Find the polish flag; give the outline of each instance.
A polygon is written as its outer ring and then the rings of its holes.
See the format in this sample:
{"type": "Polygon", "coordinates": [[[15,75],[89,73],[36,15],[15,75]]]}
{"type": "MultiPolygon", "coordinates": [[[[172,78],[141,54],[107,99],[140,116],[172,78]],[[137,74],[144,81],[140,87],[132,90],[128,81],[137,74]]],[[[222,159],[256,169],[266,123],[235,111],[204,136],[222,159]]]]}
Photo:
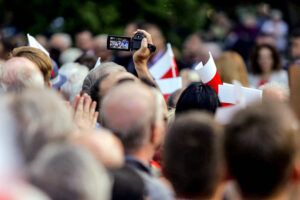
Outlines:
{"type": "Polygon", "coordinates": [[[182,81],[181,77],[176,77],[174,78],[169,78],[158,80],[156,80],[156,82],[162,93],[166,101],[169,95],[177,90],[182,88],[182,81]]]}
{"type": "Polygon", "coordinates": [[[197,65],[195,69],[198,73],[201,79],[204,84],[209,85],[214,88],[217,93],[218,93],[218,85],[221,85],[222,83],[222,82],[218,73],[215,63],[211,54],[211,52],[209,52],[209,59],[207,63],[203,66],[202,62],[201,62],[197,65]]]}
{"type": "Polygon", "coordinates": [[[149,69],[150,73],[153,77],[156,80],[168,78],[174,78],[178,76],[178,70],[174,55],[170,43],[168,43],[167,46],[167,50],[163,56],[149,69]]]}
{"type": "Polygon", "coordinates": [[[177,77],[178,75],[178,70],[174,55],[170,43],[168,43],[167,46],[167,50],[163,56],[149,69],[150,73],[155,80],[160,89],[163,94],[165,99],[167,100],[168,96],[175,91],[182,88],[182,81],[181,77],[177,77]]]}

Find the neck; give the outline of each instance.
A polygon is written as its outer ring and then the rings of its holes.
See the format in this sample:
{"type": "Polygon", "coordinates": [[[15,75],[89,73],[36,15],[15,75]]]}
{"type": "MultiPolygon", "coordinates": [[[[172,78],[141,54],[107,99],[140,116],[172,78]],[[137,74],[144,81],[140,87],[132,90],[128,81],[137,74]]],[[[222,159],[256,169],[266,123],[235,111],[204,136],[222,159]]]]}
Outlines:
{"type": "Polygon", "coordinates": [[[261,80],[266,81],[268,81],[270,77],[271,73],[272,72],[266,72],[261,75],[261,80]]]}
{"type": "Polygon", "coordinates": [[[134,157],[143,163],[147,165],[149,164],[153,157],[155,152],[154,151],[152,147],[150,146],[152,145],[148,145],[144,147],[143,147],[137,151],[131,154],[134,157]]]}

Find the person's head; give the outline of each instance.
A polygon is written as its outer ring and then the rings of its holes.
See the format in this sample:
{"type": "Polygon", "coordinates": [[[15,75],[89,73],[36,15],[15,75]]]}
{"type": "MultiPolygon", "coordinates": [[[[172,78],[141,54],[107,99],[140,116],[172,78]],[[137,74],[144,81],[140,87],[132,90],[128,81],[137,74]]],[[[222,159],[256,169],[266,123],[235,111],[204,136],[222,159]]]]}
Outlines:
{"type": "Polygon", "coordinates": [[[6,39],[2,38],[0,40],[0,59],[6,60],[9,59],[10,52],[13,50],[14,46],[14,45],[11,39],[5,38],[6,39]]]}
{"type": "Polygon", "coordinates": [[[154,45],[156,46],[156,52],[158,52],[165,49],[165,39],[162,32],[158,26],[154,24],[144,24],[142,27],[142,29],[146,30],[152,37],[154,45]]]}
{"type": "Polygon", "coordinates": [[[191,198],[208,199],[213,197],[217,189],[217,188],[225,177],[225,166],[223,154],[223,128],[215,121],[211,115],[197,111],[192,112],[186,113],[176,118],[174,122],[169,129],[165,141],[163,155],[164,160],[163,165],[163,171],[167,179],[171,182],[178,197],[183,198],[191,198]]]}
{"type": "Polygon", "coordinates": [[[215,114],[217,107],[221,106],[220,105],[220,104],[218,96],[215,91],[211,86],[206,85],[201,82],[194,82],[189,85],[181,94],[176,105],[176,115],[192,110],[201,110],[210,112],[215,114]]]}
{"type": "Polygon", "coordinates": [[[257,199],[262,199],[276,196],[286,192],[287,186],[293,182],[296,183],[299,178],[299,163],[299,150],[298,122],[289,108],[283,104],[268,101],[261,104],[253,105],[237,113],[233,118],[231,122],[226,128],[224,142],[225,156],[229,173],[231,177],[237,181],[241,193],[244,198],[257,199]]]}
{"type": "Polygon", "coordinates": [[[272,46],[276,47],[276,41],[277,43],[275,36],[272,34],[262,32],[262,33],[259,34],[256,38],[256,45],[259,45],[268,44],[272,46]]]}
{"type": "Polygon", "coordinates": [[[238,53],[232,51],[228,51],[221,54],[221,56],[216,60],[216,64],[218,72],[222,81],[223,82],[232,84],[234,79],[240,82],[243,86],[247,87],[249,84],[248,85],[247,69],[245,63],[243,59],[238,53]]]}
{"type": "Polygon", "coordinates": [[[291,53],[290,51],[293,60],[295,60],[300,59],[300,28],[298,28],[294,30],[293,31],[291,35],[291,44],[290,48],[292,49],[290,49],[291,53]]]}
{"type": "Polygon", "coordinates": [[[278,22],[282,20],[282,12],[281,11],[277,9],[273,9],[271,12],[271,15],[270,16],[273,21],[278,22]]]}
{"type": "Polygon", "coordinates": [[[110,89],[119,84],[126,81],[136,81],[140,80],[138,79],[133,75],[131,73],[125,72],[113,72],[109,74],[105,74],[98,79],[94,84],[91,89],[90,95],[92,99],[92,100],[97,102],[96,110],[99,110],[102,98],[110,89]]]}
{"type": "Polygon", "coordinates": [[[101,119],[101,124],[106,128],[110,129],[122,141],[126,153],[131,154],[138,152],[146,147],[149,149],[148,156],[152,157],[156,149],[158,148],[162,141],[162,132],[161,126],[163,126],[163,117],[158,115],[158,102],[151,88],[143,84],[134,82],[129,82],[120,84],[111,89],[102,100],[100,113],[101,119]]]}
{"type": "Polygon", "coordinates": [[[111,173],[114,179],[112,194],[112,200],[127,200],[125,199],[132,200],[144,200],[145,193],[144,195],[145,187],[145,185],[142,178],[140,176],[135,170],[127,166],[123,167],[112,171],[111,173]]]}
{"type": "Polygon", "coordinates": [[[85,31],[78,32],[75,36],[75,39],[76,47],[80,49],[85,52],[86,52],[92,49],[93,40],[93,36],[91,32],[87,30],[83,30],[85,31]]]}
{"type": "Polygon", "coordinates": [[[25,46],[24,46],[13,49],[11,56],[12,57],[23,57],[28,59],[37,65],[42,73],[46,84],[50,84],[51,70],[52,72],[53,66],[53,65],[50,58],[42,51],[36,48],[25,46]]]}
{"type": "Polygon", "coordinates": [[[282,67],[279,53],[278,52],[275,47],[272,46],[267,44],[262,44],[264,45],[259,45],[255,46],[251,55],[250,65],[253,73],[256,74],[263,74],[282,69],[282,67]]]}
{"type": "Polygon", "coordinates": [[[12,94],[6,97],[6,101],[7,107],[10,111],[18,124],[17,131],[21,150],[23,154],[25,162],[27,163],[33,160],[40,149],[48,143],[57,142],[61,142],[66,140],[73,136],[74,132],[74,126],[71,111],[61,97],[53,90],[44,88],[45,89],[28,89],[19,94],[12,94]]]}
{"type": "Polygon", "coordinates": [[[278,101],[283,103],[287,103],[289,99],[290,93],[289,94],[289,89],[283,85],[278,84],[280,83],[273,82],[272,83],[268,83],[263,85],[258,88],[259,89],[263,91],[263,100],[266,100],[271,99],[275,101],[278,101]]]}
{"type": "Polygon", "coordinates": [[[60,54],[59,61],[60,65],[62,65],[67,63],[74,62],[83,55],[83,53],[80,49],[76,48],[70,48],[60,54]]]}
{"type": "Polygon", "coordinates": [[[97,61],[97,57],[95,55],[85,52],[87,53],[84,53],[74,61],[76,62],[83,65],[87,66],[89,70],[92,70],[94,68],[95,64],[97,61]]]}
{"type": "Polygon", "coordinates": [[[200,33],[194,33],[190,35],[189,35],[185,41],[183,45],[183,48],[182,53],[184,62],[190,65],[191,65],[199,61],[199,57],[201,53],[202,43],[202,41],[200,33]]]}
{"type": "Polygon", "coordinates": [[[84,149],[68,144],[57,143],[48,145],[40,151],[37,157],[29,166],[29,178],[30,182],[45,192],[51,199],[60,200],[72,199],[73,200],[109,200],[111,195],[111,182],[105,169],[89,152],[84,149]]]}
{"type": "Polygon", "coordinates": [[[27,88],[40,88],[40,89],[44,87],[44,79],[42,74],[37,65],[29,60],[29,59],[22,57],[13,57],[7,61],[1,66],[0,73],[0,87],[4,91],[10,92],[11,91],[16,92],[20,92],[27,88]]]}
{"type": "Polygon", "coordinates": [[[88,73],[88,69],[86,66],[78,64],[79,63],[68,63],[64,65],[59,69],[59,74],[64,75],[67,79],[66,83],[64,83],[61,87],[61,92],[67,101],[73,102],[74,99],[77,94],[80,94],[82,88],[83,82],[88,73]]]}
{"type": "Polygon", "coordinates": [[[75,138],[74,139],[74,143],[75,143],[87,149],[92,152],[95,157],[101,163],[107,168],[112,169],[119,168],[123,166],[124,162],[124,149],[122,144],[120,140],[113,134],[108,130],[103,129],[99,130],[89,131],[75,138]]]}
{"type": "Polygon", "coordinates": [[[180,69],[180,74],[179,74],[182,79],[182,87],[184,88],[188,86],[190,84],[194,82],[198,82],[202,80],[201,79],[199,75],[195,70],[191,70],[191,69],[186,68],[181,70],[180,69]]]}
{"type": "Polygon", "coordinates": [[[52,35],[49,43],[50,47],[50,48],[54,48],[60,50],[58,51],[63,52],[72,46],[72,40],[70,35],[66,33],[57,33],[52,35]]]}
{"type": "Polygon", "coordinates": [[[107,50],[107,35],[103,34],[102,34],[100,35],[99,35],[94,38],[93,47],[94,53],[96,57],[101,57],[101,61],[104,62],[110,60],[111,58],[112,51],[107,50]]]}
{"type": "Polygon", "coordinates": [[[99,78],[105,75],[107,75],[114,72],[126,72],[126,70],[124,67],[113,62],[107,62],[105,63],[100,63],[102,64],[98,67],[91,70],[84,80],[82,87],[82,93],[86,93],[90,95],[91,95],[91,90],[94,85],[99,78]]]}

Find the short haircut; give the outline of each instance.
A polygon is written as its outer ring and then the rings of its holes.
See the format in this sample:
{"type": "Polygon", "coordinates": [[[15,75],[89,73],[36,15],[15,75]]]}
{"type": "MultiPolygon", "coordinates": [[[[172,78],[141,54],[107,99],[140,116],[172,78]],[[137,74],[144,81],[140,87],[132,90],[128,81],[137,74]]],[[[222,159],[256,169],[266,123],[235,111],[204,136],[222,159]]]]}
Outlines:
{"type": "Polygon", "coordinates": [[[106,63],[102,63],[99,67],[92,69],[86,77],[83,83],[82,89],[82,93],[86,93],[90,95],[91,95],[91,89],[92,87],[98,79],[104,75],[109,74],[113,72],[126,72],[126,70],[124,67],[113,62],[104,62],[106,63]]]}
{"type": "Polygon", "coordinates": [[[298,123],[288,107],[281,104],[269,101],[262,104],[253,105],[248,108],[237,113],[233,118],[231,122],[226,128],[225,141],[225,156],[227,161],[228,169],[232,177],[235,178],[240,188],[241,192],[244,197],[256,199],[257,198],[266,198],[271,196],[279,190],[283,188],[288,183],[292,168],[297,152],[299,138],[297,130],[298,123]]]}
{"type": "Polygon", "coordinates": [[[13,49],[11,56],[12,57],[24,57],[30,60],[36,64],[38,66],[42,73],[44,77],[45,82],[49,82],[51,77],[51,73],[53,68],[53,65],[49,56],[48,56],[42,51],[36,48],[25,46],[24,46],[13,49]]]}
{"type": "Polygon", "coordinates": [[[253,74],[261,74],[262,72],[261,68],[258,63],[259,53],[261,49],[266,48],[270,50],[272,55],[273,63],[272,70],[275,71],[282,69],[281,61],[279,52],[278,52],[276,48],[271,45],[267,44],[263,44],[255,46],[250,57],[250,66],[253,74]]]}
{"type": "Polygon", "coordinates": [[[58,144],[47,145],[38,155],[36,159],[29,165],[29,180],[47,194],[51,199],[60,200],[72,199],[73,200],[93,200],[97,199],[106,200],[110,200],[111,186],[109,177],[105,169],[87,150],[68,144],[58,144]]]}
{"type": "Polygon", "coordinates": [[[74,100],[76,95],[80,94],[82,88],[83,82],[85,78],[88,73],[89,72],[87,67],[83,65],[81,65],[77,63],[65,63],[59,70],[59,74],[62,75],[66,76],[67,80],[61,87],[61,92],[64,96],[65,98],[71,102],[74,100]]]}
{"type": "Polygon", "coordinates": [[[222,171],[224,166],[222,147],[223,141],[223,129],[209,114],[197,111],[190,112],[180,115],[171,126],[168,131],[165,141],[163,155],[164,160],[163,171],[172,184],[178,196],[182,198],[193,198],[197,197],[208,198],[212,196],[221,180],[223,175],[222,171]]]}
{"type": "Polygon", "coordinates": [[[109,75],[110,74],[106,74],[104,75],[97,79],[97,80],[93,85],[91,88],[90,95],[93,101],[97,102],[96,109],[98,111],[100,107],[102,98],[100,95],[100,88],[101,84],[109,75]]]}
{"type": "Polygon", "coordinates": [[[215,114],[217,107],[221,106],[220,105],[220,104],[218,96],[215,91],[211,86],[206,85],[201,82],[196,82],[192,83],[184,90],[180,96],[176,105],[176,115],[185,112],[192,110],[200,110],[207,111],[215,114]]]}

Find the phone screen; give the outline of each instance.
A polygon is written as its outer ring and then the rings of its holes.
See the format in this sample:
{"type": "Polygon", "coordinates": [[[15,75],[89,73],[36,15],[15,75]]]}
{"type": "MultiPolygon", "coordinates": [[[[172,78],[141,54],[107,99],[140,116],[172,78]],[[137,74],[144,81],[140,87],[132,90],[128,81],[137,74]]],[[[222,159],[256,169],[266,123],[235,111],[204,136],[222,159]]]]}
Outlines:
{"type": "Polygon", "coordinates": [[[127,37],[112,36],[108,36],[107,43],[107,49],[114,50],[118,50],[129,51],[130,49],[130,44],[131,38],[127,37]]]}

